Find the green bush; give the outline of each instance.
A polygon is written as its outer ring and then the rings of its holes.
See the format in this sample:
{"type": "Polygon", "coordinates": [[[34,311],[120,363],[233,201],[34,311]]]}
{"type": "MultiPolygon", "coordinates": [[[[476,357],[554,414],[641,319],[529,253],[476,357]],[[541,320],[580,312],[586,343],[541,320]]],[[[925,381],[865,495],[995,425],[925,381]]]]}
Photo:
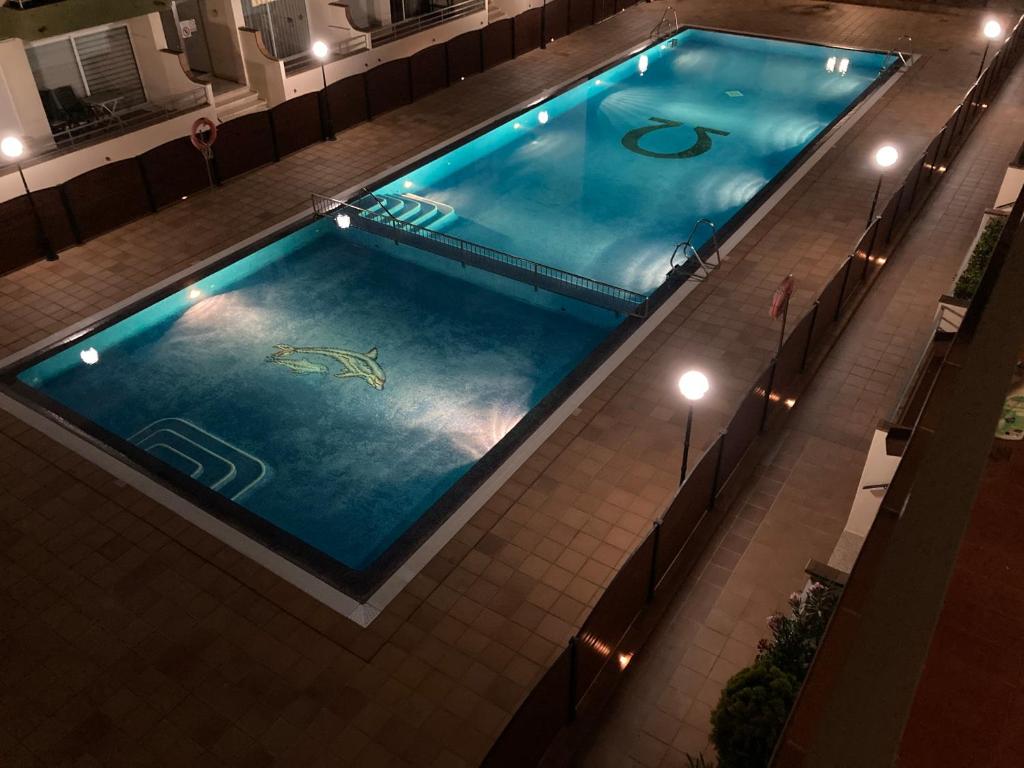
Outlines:
{"type": "Polygon", "coordinates": [[[712,739],[717,749],[720,768],[759,768],[767,765],[796,695],[799,684],[794,678],[777,667],[759,662],[740,671],[729,680],[712,715],[712,739]]]}
{"type": "Polygon", "coordinates": [[[788,601],[793,616],[787,617],[780,613],[773,614],[767,621],[772,637],[759,643],[757,661],[778,668],[791,676],[799,683],[803,681],[811,664],[830,617],[838,601],[841,592],[838,588],[815,582],[803,593],[793,593],[788,601]]]}
{"type": "Polygon", "coordinates": [[[987,223],[978,240],[967,264],[957,281],[954,288],[954,297],[961,299],[971,299],[974,295],[990,260],[992,253],[1005,224],[1005,217],[994,217],[987,223]]]}

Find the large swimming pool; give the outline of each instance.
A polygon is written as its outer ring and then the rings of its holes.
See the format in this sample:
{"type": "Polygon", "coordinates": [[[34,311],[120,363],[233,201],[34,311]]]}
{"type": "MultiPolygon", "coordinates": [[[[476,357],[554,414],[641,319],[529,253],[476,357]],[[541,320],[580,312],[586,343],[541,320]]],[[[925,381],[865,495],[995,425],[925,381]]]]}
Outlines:
{"type": "MultiPolygon", "coordinates": [[[[68,337],[3,372],[7,391],[71,424],[260,543],[358,599],[364,599],[444,520],[538,421],[579,377],[609,346],[607,340],[622,316],[357,229],[320,218],[251,253],[238,254],[83,332],[68,337]]],[[[375,194],[356,197],[361,205],[389,207],[389,216],[639,292],[651,293],[664,281],[672,248],[699,217],[724,227],[876,81],[885,61],[882,55],[690,29],[379,186],[375,194]]]]}
{"type": "MultiPolygon", "coordinates": [[[[697,220],[705,217],[721,229],[876,81],[889,59],[880,54],[691,29],[628,59],[428,163],[401,174],[375,190],[384,205],[429,228],[642,293],[650,293],[664,281],[674,247],[687,236],[697,220]],[[440,208],[414,205],[400,198],[413,195],[436,202],[440,208]]],[[[710,232],[703,226],[694,245],[700,246],[710,232]]]]}

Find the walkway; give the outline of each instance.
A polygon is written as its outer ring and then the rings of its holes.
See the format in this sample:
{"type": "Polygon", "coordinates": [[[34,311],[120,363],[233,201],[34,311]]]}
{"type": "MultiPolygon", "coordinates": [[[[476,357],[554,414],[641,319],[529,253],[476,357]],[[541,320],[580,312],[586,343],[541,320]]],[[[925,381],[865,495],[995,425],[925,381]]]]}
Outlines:
{"type": "Polygon", "coordinates": [[[1019,67],[940,187],[859,310],[794,411],[788,425],[740,506],[735,510],[698,575],[684,588],[619,690],[585,764],[612,768],[686,766],[685,753],[708,752],[709,718],[725,680],[755,658],[757,641],[767,634],[766,616],[785,607],[787,596],[807,581],[803,569],[811,557],[826,563],[846,521],[876,424],[891,414],[929,336],[939,296],[950,291],[954,277],[1024,135],[1024,70],[1019,67]]]}
{"type": "MultiPolygon", "coordinates": [[[[366,630],[361,630],[73,454],[0,412],[0,762],[3,766],[81,764],[125,765],[475,765],[675,489],[683,417],[673,383],[680,368],[696,363],[708,369],[715,386],[695,433],[698,448],[724,421],[766,363],[776,336],[765,309],[777,281],[791,270],[798,278],[794,312],[802,312],[857,237],[875,181],[864,158],[880,141],[897,137],[907,158],[919,151],[947,117],[975,75],[981,48],[977,18],[795,0],[694,0],[679,7],[684,22],[887,49],[904,29],[926,58],[895,86],[740,244],[727,264],[694,292],[535,454],[366,630]]],[[[642,5],[340,136],[63,254],[59,263],[37,265],[0,279],[0,354],[12,352],[73,323],[308,205],[308,192],[344,189],[643,40],[663,11],[657,3],[642,5]]],[[[763,482],[781,482],[815,435],[795,432],[763,482]]],[[[736,556],[723,547],[690,606],[711,602],[736,556]]],[[[792,578],[791,569],[773,566],[774,551],[755,546],[765,585],[792,578]]],[[[754,495],[732,532],[752,536],[764,497],[754,495]]],[[[687,654],[707,673],[715,662],[696,645],[687,654]]],[[[796,525],[804,511],[789,505],[785,525],[796,525]]],[[[775,602],[745,600],[761,617],[775,602]]],[[[753,643],[753,623],[741,639],[753,643]]],[[[779,556],[795,545],[783,539],[779,556]]]]}

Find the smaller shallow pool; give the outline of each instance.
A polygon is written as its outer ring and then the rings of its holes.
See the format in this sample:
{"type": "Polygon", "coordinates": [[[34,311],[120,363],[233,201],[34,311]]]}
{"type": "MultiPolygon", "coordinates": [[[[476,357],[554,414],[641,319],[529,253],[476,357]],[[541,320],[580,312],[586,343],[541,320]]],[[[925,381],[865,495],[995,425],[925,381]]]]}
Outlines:
{"type": "Polygon", "coordinates": [[[185,288],[99,332],[81,338],[60,353],[18,374],[18,379],[60,405],[230,502],[231,521],[280,550],[314,549],[352,571],[367,571],[606,336],[619,321],[615,315],[404,247],[321,220],[185,288]]]}

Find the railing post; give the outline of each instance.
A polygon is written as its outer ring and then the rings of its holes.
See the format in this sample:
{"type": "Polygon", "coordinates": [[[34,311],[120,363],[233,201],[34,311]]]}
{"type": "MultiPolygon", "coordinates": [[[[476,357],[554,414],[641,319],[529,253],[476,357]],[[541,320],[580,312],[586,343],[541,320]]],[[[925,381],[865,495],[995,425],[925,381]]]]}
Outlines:
{"type": "Polygon", "coordinates": [[[805,370],[808,356],[813,340],[819,305],[819,301],[817,299],[812,306],[810,327],[801,360],[800,371],[802,374],[805,370]]]}
{"type": "Polygon", "coordinates": [[[546,0],[544,0],[540,6],[541,15],[540,26],[541,40],[540,49],[546,49],[546,42],[547,38],[546,29],[546,0]]]}
{"type": "Polygon", "coordinates": [[[661,521],[654,521],[652,530],[653,544],[651,562],[647,594],[647,603],[651,603],[654,598],[657,579],[657,562],[660,539],[660,535],[661,521]]]}
{"type": "Polygon", "coordinates": [[[777,359],[773,358],[771,364],[767,386],[764,395],[763,406],[759,429],[759,433],[763,433],[765,428],[770,407],[772,390],[773,390],[775,374],[777,365],[777,359]]]}
{"type": "Polygon", "coordinates": [[[728,430],[723,429],[720,434],[719,439],[719,449],[715,464],[711,487],[710,497],[708,505],[708,511],[714,510],[719,485],[724,447],[728,434],[728,430]]]}
{"type": "Polygon", "coordinates": [[[574,722],[577,710],[577,693],[578,675],[577,671],[578,657],[578,638],[574,634],[569,640],[568,653],[569,651],[569,676],[567,722],[574,722]]]}
{"type": "Polygon", "coordinates": [[[892,210],[892,218],[886,235],[885,244],[887,245],[890,243],[892,235],[896,227],[897,218],[899,213],[900,206],[905,187],[902,184],[897,193],[896,200],[892,210]]]}
{"type": "Polygon", "coordinates": [[[845,292],[846,285],[847,285],[852,258],[848,256],[847,260],[844,266],[843,278],[833,319],[833,322],[838,321],[842,311],[843,305],[843,299],[845,292]]]}

